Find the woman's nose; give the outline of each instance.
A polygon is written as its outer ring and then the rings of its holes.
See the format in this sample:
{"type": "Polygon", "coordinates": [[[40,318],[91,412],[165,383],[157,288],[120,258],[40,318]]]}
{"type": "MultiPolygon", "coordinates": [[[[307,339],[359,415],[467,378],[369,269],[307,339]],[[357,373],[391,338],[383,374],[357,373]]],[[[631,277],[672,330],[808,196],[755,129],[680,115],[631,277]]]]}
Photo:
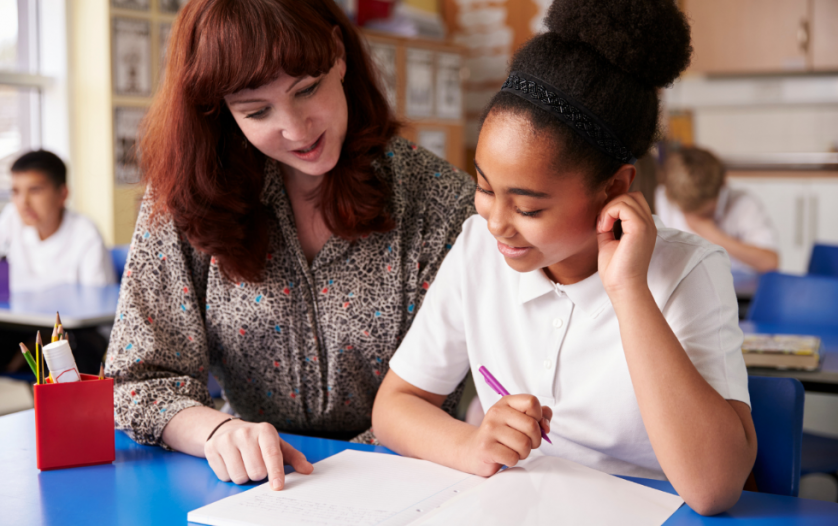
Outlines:
{"type": "Polygon", "coordinates": [[[309,129],[309,120],[306,115],[299,112],[287,112],[281,122],[281,133],[283,138],[290,142],[299,142],[314,138],[308,137],[309,129]]]}

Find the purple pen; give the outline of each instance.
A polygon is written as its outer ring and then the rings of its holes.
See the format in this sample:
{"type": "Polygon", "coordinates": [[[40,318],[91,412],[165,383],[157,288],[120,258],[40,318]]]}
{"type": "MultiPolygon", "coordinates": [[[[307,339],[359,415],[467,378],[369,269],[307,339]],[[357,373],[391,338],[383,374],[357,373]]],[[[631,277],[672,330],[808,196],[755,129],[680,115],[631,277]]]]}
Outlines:
{"type": "MultiPolygon", "coordinates": [[[[502,396],[508,396],[510,394],[500,383],[488,370],[485,366],[480,366],[478,370],[483,375],[486,382],[495,392],[502,396]]],[[[543,428],[540,429],[542,438],[552,445],[552,443],[543,428]]]]}

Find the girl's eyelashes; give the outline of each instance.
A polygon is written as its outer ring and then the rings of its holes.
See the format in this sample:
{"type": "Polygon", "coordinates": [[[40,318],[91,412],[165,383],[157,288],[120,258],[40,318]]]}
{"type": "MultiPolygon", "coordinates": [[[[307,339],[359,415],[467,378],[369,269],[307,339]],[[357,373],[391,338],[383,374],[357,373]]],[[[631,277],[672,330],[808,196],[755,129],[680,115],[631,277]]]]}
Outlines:
{"type": "Polygon", "coordinates": [[[533,218],[538,216],[543,210],[529,211],[531,212],[523,211],[521,210],[516,207],[516,211],[523,216],[533,218]]]}
{"type": "Polygon", "coordinates": [[[475,186],[477,192],[482,193],[488,195],[493,195],[493,192],[484,189],[478,185],[475,186]]]}
{"type": "Polygon", "coordinates": [[[245,118],[252,119],[257,119],[257,120],[266,116],[269,108],[266,107],[253,113],[247,114],[246,114],[245,118]]]}

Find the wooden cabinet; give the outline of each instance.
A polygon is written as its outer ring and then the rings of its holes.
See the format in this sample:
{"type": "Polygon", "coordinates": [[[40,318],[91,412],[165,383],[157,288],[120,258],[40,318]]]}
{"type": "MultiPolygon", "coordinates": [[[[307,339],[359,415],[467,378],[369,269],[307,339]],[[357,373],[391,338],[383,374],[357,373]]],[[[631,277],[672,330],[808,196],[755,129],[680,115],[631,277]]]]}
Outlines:
{"type": "Polygon", "coordinates": [[[812,0],[811,31],[811,40],[810,44],[811,52],[812,69],[820,71],[838,71],[838,0],[812,0]]]}
{"type": "Polygon", "coordinates": [[[806,272],[813,244],[818,243],[838,244],[838,172],[729,172],[728,183],[731,187],[745,189],[760,199],[770,216],[778,235],[781,272],[801,274],[806,272]]]}
{"type": "Polygon", "coordinates": [[[461,73],[463,65],[463,48],[456,44],[440,41],[400,37],[368,30],[361,30],[370,48],[372,57],[379,75],[379,81],[398,118],[404,123],[400,135],[426,148],[460,169],[466,168],[464,137],[464,105],[461,73]]]}
{"type": "Polygon", "coordinates": [[[691,22],[694,53],[691,71],[712,74],[740,74],[838,70],[838,0],[687,0],[685,10],[691,22]]]}

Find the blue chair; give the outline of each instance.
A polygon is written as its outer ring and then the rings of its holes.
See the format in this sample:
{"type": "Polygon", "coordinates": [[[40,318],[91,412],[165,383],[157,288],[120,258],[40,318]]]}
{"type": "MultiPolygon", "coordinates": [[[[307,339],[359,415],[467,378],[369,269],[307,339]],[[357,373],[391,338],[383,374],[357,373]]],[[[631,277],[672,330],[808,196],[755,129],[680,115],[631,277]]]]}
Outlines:
{"type": "Polygon", "coordinates": [[[753,419],[758,439],[758,450],[753,472],[759,492],[798,497],[801,470],[801,462],[804,390],[802,385],[797,379],[768,377],[749,376],[749,388],[753,419]]]}
{"type": "Polygon", "coordinates": [[[818,276],[796,276],[771,272],[761,276],[758,287],[751,304],[747,318],[752,321],[762,323],[816,325],[838,327],[838,318],[835,314],[838,310],[838,277],[818,276]]]}
{"type": "MultiPolygon", "coordinates": [[[[810,275],[806,276],[794,276],[775,273],[767,273],[762,276],[748,314],[748,320],[766,323],[811,325],[830,327],[838,327],[838,318],[835,314],[838,310],[838,277],[810,275]]],[[[835,475],[838,470],[838,439],[803,432],[801,469],[803,474],[816,473],[826,473],[835,475]]]]}
{"type": "Polygon", "coordinates": [[[118,245],[113,247],[110,251],[118,284],[120,283],[123,275],[130,247],[130,245],[118,245]]]}
{"type": "Polygon", "coordinates": [[[808,271],[808,275],[817,275],[838,277],[838,246],[820,244],[816,244],[813,248],[809,264],[808,271]]]}

